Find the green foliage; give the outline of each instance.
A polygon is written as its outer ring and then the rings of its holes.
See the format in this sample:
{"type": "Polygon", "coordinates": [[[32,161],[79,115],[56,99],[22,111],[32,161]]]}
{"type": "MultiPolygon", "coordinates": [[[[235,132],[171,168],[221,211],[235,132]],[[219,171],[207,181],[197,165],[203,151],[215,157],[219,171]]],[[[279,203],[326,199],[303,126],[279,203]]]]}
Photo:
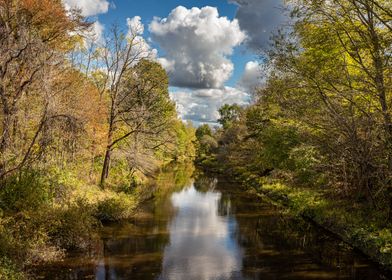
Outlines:
{"type": "Polygon", "coordinates": [[[247,107],[246,114],[245,123],[247,128],[249,132],[252,137],[257,137],[265,128],[271,122],[270,118],[263,108],[256,105],[257,106],[252,106],[248,108],[247,107]]]}
{"type": "Polygon", "coordinates": [[[27,279],[26,275],[18,269],[16,265],[9,260],[9,259],[5,257],[1,257],[3,258],[0,258],[0,279],[3,280],[23,280],[27,279]]]}
{"type": "Polygon", "coordinates": [[[138,186],[142,186],[143,184],[142,180],[135,174],[134,174],[129,178],[129,182],[124,182],[124,183],[117,186],[116,187],[116,191],[118,192],[122,192],[128,195],[134,195],[138,186]]]}
{"type": "Polygon", "coordinates": [[[91,245],[90,242],[95,231],[99,224],[93,216],[94,214],[94,208],[86,201],[82,199],[78,199],[74,202],[69,202],[65,205],[61,207],[57,207],[53,209],[48,209],[41,214],[41,218],[46,219],[48,225],[46,231],[50,237],[51,243],[56,245],[57,247],[69,250],[70,249],[86,249],[91,245]]]}
{"type": "Polygon", "coordinates": [[[203,135],[199,141],[199,146],[198,150],[199,154],[199,157],[203,157],[210,154],[218,147],[218,143],[214,137],[207,135],[203,135]]]}
{"type": "Polygon", "coordinates": [[[10,178],[7,182],[7,188],[2,189],[1,195],[3,211],[0,216],[0,255],[19,265],[16,267],[10,266],[6,263],[0,263],[0,273],[7,275],[7,279],[12,279],[11,274],[19,278],[18,269],[23,269],[25,265],[28,265],[57,260],[62,257],[66,250],[85,250],[89,248],[97,237],[96,233],[100,223],[97,217],[107,220],[116,220],[128,218],[132,215],[137,203],[137,198],[136,194],[129,195],[124,193],[118,193],[112,190],[101,190],[98,186],[88,185],[78,177],[80,173],[76,170],[64,170],[59,174],[55,168],[45,173],[32,172],[25,172],[17,178],[10,178]]]}
{"type": "Polygon", "coordinates": [[[220,115],[220,117],[218,121],[225,129],[229,128],[232,124],[234,122],[239,120],[242,109],[238,104],[234,104],[230,105],[228,104],[224,104],[218,111],[220,115]]]}
{"type": "Polygon", "coordinates": [[[31,170],[27,170],[6,179],[3,186],[0,190],[0,206],[3,210],[10,211],[19,211],[29,209],[36,209],[43,204],[51,202],[55,194],[55,190],[53,182],[43,176],[41,172],[31,170]]]}
{"type": "Polygon", "coordinates": [[[0,219],[0,255],[8,258],[17,264],[21,268],[25,265],[47,261],[52,261],[62,256],[62,250],[51,243],[47,230],[52,224],[47,219],[48,212],[43,211],[23,212],[14,217],[8,217],[0,219]]]}
{"type": "Polygon", "coordinates": [[[248,187],[256,190],[281,203],[297,214],[305,216],[335,230],[343,239],[348,240],[370,255],[392,266],[391,244],[392,196],[391,180],[392,176],[392,115],[391,50],[392,36],[390,22],[392,2],[383,0],[371,1],[319,1],[306,0],[290,2],[293,13],[291,32],[280,32],[273,37],[274,42],[266,57],[266,81],[256,94],[254,103],[244,110],[237,106],[224,105],[219,111],[221,116],[219,121],[222,126],[213,136],[219,144],[214,153],[203,151],[206,155],[200,161],[204,167],[211,167],[214,160],[227,171],[234,174],[248,187]]]}
{"type": "Polygon", "coordinates": [[[105,199],[98,202],[95,216],[100,220],[105,222],[112,221],[110,222],[126,219],[132,217],[136,204],[134,199],[128,195],[123,193],[119,193],[118,195],[111,197],[105,199]]]}
{"type": "Polygon", "coordinates": [[[213,135],[212,131],[209,125],[208,124],[204,124],[200,126],[196,129],[196,130],[195,134],[197,139],[200,141],[202,137],[206,135],[211,136],[213,135]]]}
{"type": "MultiPolygon", "coordinates": [[[[184,162],[195,157],[195,129],[189,124],[185,124],[178,119],[174,104],[169,95],[169,78],[162,65],[134,49],[139,42],[117,26],[113,26],[102,44],[86,47],[81,36],[90,24],[76,11],[66,11],[61,1],[23,0],[19,1],[0,1],[0,18],[4,19],[5,32],[1,39],[0,54],[10,59],[0,61],[2,72],[0,94],[0,253],[0,268],[0,279],[19,279],[18,269],[23,269],[28,265],[59,259],[68,249],[85,249],[90,245],[100,221],[116,221],[131,217],[143,194],[149,192],[150,181],[163,165],[173,160],[184,162]],[[99,178],[104,189],[97,187],[99,178]],[[113,68],[118,70],[113,78],[113,68]]],[[[185,180],[179,175],[178,181],[185,180]]]]}
{"type": "Polygon", "coordinates": [[[261,134],[259,138],[262,144],[262,148],[259,160],[261,161],[261,165],[265,166],[265,168],[273,168],[284,169],[292,165],[290,158],[290,152],[294,147],[300,143],[299,140],[297,131],[294,127],[279,125],[271,125],[266,128],[261,134]]]}
{"type": "Polygon", "coordinates": [[[337,234],[344,240],[352,244],[387,266],[391,266],[392,262],[392,233],[390,228],[386,228],[384,221],[378,224],[373,224],[368,221],[373,221],[374,213],[368,212],[372,209],[368,209],[366,212],[346,210],[345,206],[329,200],[323,196],[323,194],[318,191],[300,188],[293,188],[283,184],[277,183],[269,183],[263,179],[257,190],[272,199],[274,203],[278,202],[278,205],[285,206],[290,213],[312,219],[325,227],[330,229],[337,234]]]}
{"type": "Polygon", "coordinates": [[[194,159],[196,155],[195,142],[196,141],[195,134],[195,130],[191,123],[184,124],[181,120],[176,122],[175,130],[176,132],[176,144],[173,158],[178,162],[182,162],[187,161],[194,159]]]}
{"type": "Polygon", "coordinates": [[[218,147],[218,143],[214,136],[210,126],[207,124],[203,124],[196,129],[197,149],[197,159],[198,161],[202,161],[207,157],[215,152],[218,147]]]}
{"type": "Polygon", "coordinates": [[[294,172],[296,181],[300,185],[320,186],[326,183],[326,176],[321,172],[320,172],[318,167],[323,160],[319,152],[316,147],[302,144],[291,149],[289,153],[289,159],[291,164],[290,169],[294,172]]]}
{"type": "Polygon", "coordinates": [[[383,216],[392,218],[392,189],[390,185],[392,174],[392,113],[391,104],[392,94],[390,52],[392,36],[386,19],[390,17],[391,5],[388,1],[378,1],[373,5],[344,0],[328,1],[305,1],[292,2],[295,14],[291,33],[277,33],[267,59],[268,72],[264,86],[257,91],[254,104],[245,109],[245,114],[227,104],[220,109],[222,129],[217,139],[220,144],[218,159],[231,168],[239,166],[262,176],[270,175],[282,179],[287,183],[305,185],[309,187],[328,187],[338,195],[345,195],[349,203],[356,201],[372,205],[375,211],[383,212],[383,216]],[[362,20],[371,14],[372,20],[362,20]]]}

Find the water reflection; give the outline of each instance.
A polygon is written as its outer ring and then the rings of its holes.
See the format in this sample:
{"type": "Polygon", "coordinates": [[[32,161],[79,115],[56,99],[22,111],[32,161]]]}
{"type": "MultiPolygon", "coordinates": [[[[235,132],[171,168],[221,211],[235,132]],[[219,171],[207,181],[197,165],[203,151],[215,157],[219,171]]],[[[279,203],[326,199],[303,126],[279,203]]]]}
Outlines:
{"type": "Polygon", "coordinates": [[[237,225],[235,219],[219,215],[218,206],[222,196],[220,192],[208,191],[204,193],[198,192],[193,186],[173,195],[171,199],[173,205],[177,210],[177,214],[170,224],[169,228],[170,236],[170,244],[164,249],[163,270],[159,279],[171,279],[175,280],[188,279],[196,279],[200,280],[215,279],[228,279],[236,272],[241,272],[242,252],[233,236],[233,232],[237,231],[237,225]]]}
{"type": "Polygon", "coordinates": [[[42,279],[96,279],[100,280],[123,279],[193,280],[264,279],[390,279],[372,263],[346,245],[325,232],[301,220],[296,220],[281,214],[272,206],[240,190],[238,185],[207,176],[200,176],[192,183],[183,171],[173,175],[164,174],[160,179],[165,187],[159,189],[155,200],[145,204],[142,210],[133,221],[104,227],[101,237],[94,254],[87,256],[83,254],[75,254],[64,261],[41,270],[40,275],[42,279]]]}

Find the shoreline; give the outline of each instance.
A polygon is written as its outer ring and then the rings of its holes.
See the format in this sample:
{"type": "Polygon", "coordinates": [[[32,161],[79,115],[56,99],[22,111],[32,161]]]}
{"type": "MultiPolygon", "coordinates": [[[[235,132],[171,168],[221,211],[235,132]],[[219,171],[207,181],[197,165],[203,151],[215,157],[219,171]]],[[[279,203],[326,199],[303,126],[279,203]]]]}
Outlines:
{"type": "Polygon", "coordinates": [[[336,208],[330,213],[327,202],[322,196],[322,194],[314,190],[289,187],[278,181],[268,182],[268,177],[261,177],[248,172],[229,172],[227,168],[218,168],[215,166],[204,166],[200,163],[196,165],[206,172],[231,176],[235,181],[239,183],[251,194],[261,198],[285,211],[294,216],[300,217],[313,223],[336,236],[344,242],[363,253],[367,257],[380,266],[380,268],[390,273],[392,272],[392,239],[384,239],[380,236],[379,232],[385,229],[380,229],[372,231],[366,229],[367,223],[358,224],[346,217],[353,217],[351,213],[344,212],[344,209],[336,208]],[[344,223],[336,216],[337,212],[343,216],[340,219],[345,219],[344,223]]]}

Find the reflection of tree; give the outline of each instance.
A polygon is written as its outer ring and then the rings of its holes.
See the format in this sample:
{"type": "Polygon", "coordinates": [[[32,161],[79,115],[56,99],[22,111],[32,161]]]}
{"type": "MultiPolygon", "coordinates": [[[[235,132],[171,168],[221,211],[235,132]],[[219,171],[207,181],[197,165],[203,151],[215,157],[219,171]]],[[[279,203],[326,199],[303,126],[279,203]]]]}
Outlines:
{"type": "Polygon", "coordinates": [[[157,187],[157,191],[153,194],[155,195],[154,206],[154,217],[159,220],[163,215],[166,219],[168,214],[174,212],[173,208],[170,201],[170,197],[174,192],[178,192],[192,184],[192,177],[195,169],[193,164],[182,164],[173,164],[165,167],[162,171],[158,176],[156,181],[157,187]]]}
{"type": "Polygon", "coordinates": [[[200,175],[195,179],[194,186],[197,191],[205,193],[205,192],[212,191],[216,189],[217,181],[218,180],[214,177],[207,176],[203,175],[200,175]]]}
{"type": "Polygon", "coordinates": [[[169,237],[166,231],[166,223],[160,225],[156,227],[151,224],[147,225],[139,225],[143,232],[136,234],[130,234],[126,237],[118,236],[104,239],[105,247],[104,260],[104,272],[106,279],[134,279],[142,279],[150,277],[154,274],[158,274],[161,270],[162,256],[162,251],[169,241],[169,237]]]}
{"type": "Polygon", "coordinates": [[[231,200],[231,195],[226,193],[222,193],[222,197],[221,198],[218,202],[218,215],[223,216],[228,216],[233,212],[231,200]]]}
{"type": "Polygon", "coordinates": [[[164,169],[157,177],[157,190],[154,201],[143,206],[142,211],[141,218],[136,218],[131,224],[114,226],[112,231],[106,231],[105,248],[105,274],[109,273],[106,279],[154,279],[153,275],[159,275],[161,268],[164,248],[169,244],[170,240],[167,224],[175,214],[170,197],[174,192],[178,192],[186,187],[191,185],[192,181],[191,177],[193,173],[194,169],[192,165],[172,165],[164,169]]]}
{"type": "Polygon", "coordinates": [[[169,165],[162,169],[156,180],[158,194],[157,192],[157,196],[164,194],[170,194],[173,192],[180,191],[186,186],[190,185],[192,181],[192,177],[195,169],[193,164],[189,163],[185,163],[181,164],[173,164],[169,165]]]}
{"type": "Polygon", "coordinates": [[[144,204],[133,221],[122,224],[115,224],[104,226],[101,237],[101,248],[99,257],[99,261],[94,259],[98,256],[93,256],[94,260],[84,255],[79,256],[83,262],[76,263],[75,259],[70,258],[64,265],[60,271],[56,268],[53,269],[53,278],[49,270],[45,276],[49,279],[58,279],[54,276],[62,275],[63,279],[89,279],[93,276],[97,279],[154,279],[154,275],[159,275],[162,269],[163,252],[165,247],[169,244],[168,222],[172,219],[175,214],[170,198],[173,193],[179,191],[188,186],[191,186],[194,169],[193,165],[189,164],[174,165],[174,164],[163,169],[161,173],[157,175],[157,183],[155,196],[155,200],[144,204]],[[70,270],[71,267],[75,269],[70,270]]]}
{"type": "MultiPolygon", "coordinates": [[[[374,269],[358,264],[365,261],[346,245],[323,230],[301,219],[295,219],[281,213],[274,207],[256,198],[245,195],[238,192],[231,195],[230,199],[233,206],[231,210],[238,223],[237,239],[244,249],[243,270],[245,276],[254,279],[261,279],[279,275],[292,277],[297,273],[301,273],[301,279],[314,279],[310,275],[328,275],[331,279],[351,277],[358,275],[364,275],[363,279],[378,279],[378,272],[374,269]]],[[[222,202],[224,206],[228,202],[222,202]]]]}

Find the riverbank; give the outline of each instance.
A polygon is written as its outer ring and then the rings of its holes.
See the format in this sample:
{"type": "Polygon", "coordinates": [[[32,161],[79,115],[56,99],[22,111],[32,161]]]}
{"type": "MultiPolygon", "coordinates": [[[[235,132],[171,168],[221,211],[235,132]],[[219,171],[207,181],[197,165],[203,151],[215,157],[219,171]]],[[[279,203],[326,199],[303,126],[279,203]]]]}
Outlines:
{"type": "Polygon", "coordinates": [[[175,167],[163,168],[151,178],[145,178],[131,187],[126,176],[122,177],[118,174],[113,174],[112,179],[104,189],[93,183],[89,183],[86,178],[71,170],[63,170],[58,175],[54,172],[44,178],[42,174],[32,173],[26,173],[13,182],[9,181],[5,191],[0,192],[1,211],[0,220],[0,278],[9,280],[30,279],[30,273],[36,266],[61,260],[70,252],[89,252],[99,238],[99,233],[103,223],[120,221],[129,219],[133,217],[143,202],[150,199],[155,191],[168,178],[175,177],[172,172],[179,172],[185,168],[175,167]]]}
{"type": "Polygon", "coordinates": [[[186,174],[177,172],[175,176],[166,174],[158,179],[163,185],[158,188],[153,199],[143,203],[134,217],[128,221],[105,224],[100,233],[100,238],[93,253],[88,254],[82,253],[69,255],[63,261],[39,268],[37,275],[43,279],[127,279],[243,279],[358,279],[370,279],[375,280],[390,279],[375,264],[328,232],[304,220],[281,212],[278,208],[252,194],[245,192],[239,184],[214,175],[196,171],[195,175],[187,178],[186,174]]]}
{"type": "Polygon", "coordinates": [[[55,261],[64,257],[68,251],[79,251],[88,250],[94,242],[96,232],[104,221],[118,220],[130,217],[143,197],[140,189],[136,189],[129,193],[110,187],[103,189],[98,186],[79,179],[73,172],[64,172],[61,177],[43,177],[39,174],[29,172],[12,182],[8,182],[7,187],[1,193],[2,211],[0,219],[0,279],[26,279],[30,278],[28,268],[40,264],[55,261]],[[55,187],[57,196],[52,196],[55,187]]]}
{"type": "Polygon", "coordinates": [[[284,184],[281,180],[272,178],[272,176],[267,176],[263,177],[247,171],[241,168],[231,168],[218,166],[216,160],[212,157],[198,164],[200,167],[207,171],[228,175],[243,185],[247,191],[268,201],[293,215],[302,217],[315,223],[330,232],[336,235],[347,243],[358,249],[374,261],[378,263],[386,269],[392,271],[392,232],[390,227],[381,220],[368,209],[359,204],[353,204],[348,206],[335,195],[331,195],[327,190],[295,187],[284,184]],[[329,199],[331,197],[337,198],[335,200],[329,199]]]}

